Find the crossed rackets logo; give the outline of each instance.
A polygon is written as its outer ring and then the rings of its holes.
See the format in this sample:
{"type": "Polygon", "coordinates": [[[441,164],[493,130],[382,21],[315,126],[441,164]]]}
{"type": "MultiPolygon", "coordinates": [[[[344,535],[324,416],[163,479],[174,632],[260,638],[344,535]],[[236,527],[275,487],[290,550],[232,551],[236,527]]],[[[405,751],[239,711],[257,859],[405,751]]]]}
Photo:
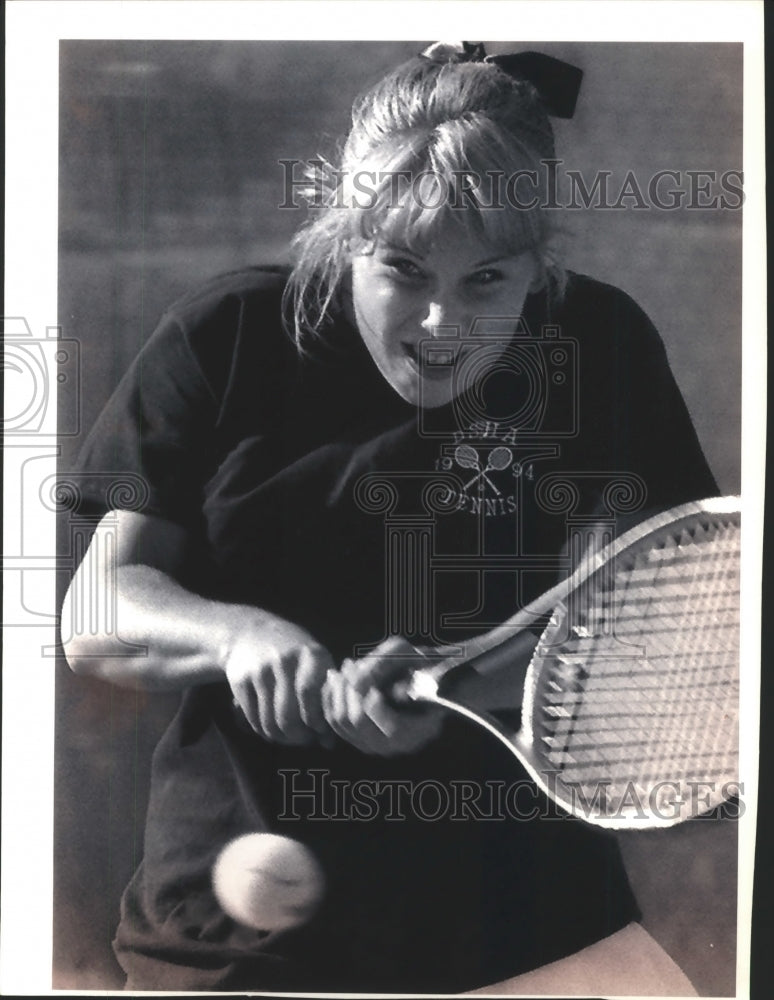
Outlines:
{"type": "Polygon", "coordinates": [[[465,493],[476,483],[487,484],[497,496],[501,496],[501,491],[488,475],[489,472],[507,469],[513,463],[513,455],[510,448],[503,446],[498,446],[492,449],[486,459],[486,465],[482,466],[480,454],[471,444],[461,444],[455,449],[454,456],[456,463],[463,469],[475,469],[477,474],[462,487],[465,493]]]}

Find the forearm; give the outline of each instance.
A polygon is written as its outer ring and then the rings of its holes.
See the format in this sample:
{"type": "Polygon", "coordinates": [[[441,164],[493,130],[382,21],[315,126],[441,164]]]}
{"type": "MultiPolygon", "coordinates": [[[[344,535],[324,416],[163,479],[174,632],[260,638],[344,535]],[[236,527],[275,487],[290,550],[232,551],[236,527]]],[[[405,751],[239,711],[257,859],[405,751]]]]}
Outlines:
{"type": "MultiPolygon", "coordinates": [[[[208,600],[188,591],[167,573],[148,565],[123,565],[116,570],[115,622],[126,655],[105,655],[105,634],[87,632],[74,635],[64,645],[66,657],[74,673],[101,678],[117,685],[159,691],[180,689],[193,685],[213,682],[224,679],[224,666],[233,637],[249,618],[271,617],[258,609],[208,600]]],[[[62,616],[68,617],[73,594],[67,594],[62,616]]]]}

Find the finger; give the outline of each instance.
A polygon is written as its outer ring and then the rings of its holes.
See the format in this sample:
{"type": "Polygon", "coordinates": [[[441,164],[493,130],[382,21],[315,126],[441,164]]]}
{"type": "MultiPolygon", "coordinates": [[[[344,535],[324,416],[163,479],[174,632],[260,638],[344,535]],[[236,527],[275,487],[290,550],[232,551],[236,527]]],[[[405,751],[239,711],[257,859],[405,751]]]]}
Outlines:
{"type": "Polygon", "coordinates": [[[332,699],[332,684],[329,676],[335,672],[331,669],[327,673],[325,681],[321,689],[321,706],[328,734],[320,737],[320,743],[326,748],[331,749],[335,746],[337,734],[329,721],[329,716],[333,716],[332,699]]]}
{"type": "Polygon", "coordinates": [[[326,724],[331,729],[331,724],[328,717],[333,715],[332,702],[332,684],[331,675],[335,672],[330,669],[326,675],[326,679],[321,690],[321,706],[326,724]]]}
{"type": "Polygon", "coordinates": [[[286,739],[277,722],[275,714],[275,690],[277,679],[275,671],[273,667],[266,667],[259,672],[256,684],[255,694],[257,706],[257,712],[261,729],[266,739],[272,742],[285,743],[286,739]]]}
{"type": "Polygon", "coordinates": [[[301,719],[306,727],[323,737],[331,731],[325,717],[322,704],[322,692],[325,685],[328,671],[334,666],[327,650],[304,648],[300,656],[295,681],[296,694],[301,719]]]}
{"type": "Polygon", "coordinates": [[[340,672],[341,677],[355,690],[359,693],[364,694],[369,690],[372,685],[367,668],[364,665],[366,661],[362,660],[356,661],[349,658],[343,661],[341,665],[340,672]]]}
{"type": "Polygon", "coordinates": [[[385,755],[390,753],[390,743],[392,732],[385,732],[368,712],[368,705],[375,699],[380,700],[382,696],[372,687],[363,695],[348,683],[344,675],[343,692],[346,703],[348,739],[356,746],[364,752],[372,754],[385,755]]]}
{"type": "Polygon", "coordinates": [[[351,733],[357,734],[365,716],[363,704],[364,696],[355,685],[350,682],[347,675],[342,673],[341,677],[345,717],[345,724],[351,733]]]}
{"type": "Polygon", "coordinates": [[[361,699],[343,673],[340,671],[335,673],[333,701],[334,715],[338,733],[351,742],[356,736],[358,718],[362,713],[361,699]]]}
{"type": "Polygon", "coordinates": [[[389,683],[426,664],[426,658],[414,646],[401,636],[393,636],[386,640],[369,655],[355,662],[358,678],[357,684],[362,691],[371,687],[386,688],[389,683]]]}
{"type": "Polygon", "coordinates": [[[333,672],[331,678],[331,713],[329,720],[332,726],[340,737],[360,751],[366,753],[377,753],[383,751],[383,741],[377,729],[365,714],[362,697],[347,680],[342,672],[333,672]]]}
{"type": "MultiPolygon", "coordinates": [[[[375,670],[373,665],[363,666],[363,661],[345,661],[342,666],[341,673],[344,679],[358,695],[359,699],[367,699],[371,692],[378,691],[382,688],[391,693],[394,687],[395,681],[383,681],[381,685],[378,683],[380,679],[378,665],[375,670]]],[[[376,738],[379,742],[383,735],[377,726],[364,727],[364,733],[370,728],[369,742],[376,738]]],[[[360,715],[365,714],[361,704],[360,715]]],[[[353,717],[351,709],[348,714],[353,717]]],[[[359,719],[358,724],[362,725],[359,719]]]]}
{"type": "Polygon", "coordinates": [[[379,692],[374,690],[365,701],[365,709],[369,717],[380,731],[389,748],[389,753],[402,753],[414,751],[437,737],[442,726],[443,712],[428,705],[426,712],[408,713],[394,710],[387,700],[379,692]]]}
{"type": "Polygon", "coordinates": [[[297,661],[294,654],[277,662],[274,671],[275,679],[273,705],[275,722],[284,742],[295,745],[301,745],[311,742],[313,735],[301,718],[300,707],[296,692],[295,680],[297,672],[297,661]]]}
{"type": "Polygon", "coordinates": [[[255,732],[262,736],[266,735],[263,729],[259,715],[257,702],[254,689],[251,684],[242,684],[232,688],[232,693],[234,697],[234,703],[241,711],[245,717],[248,723],[255,732]]]}
{"type": "Polygon", "coordinates": [[[344,715],[344,701],[341,678],[338,672],[332,669],[328,671],[324,688],[322,701],[325,718],[331,729],[341,738],[346,739],[346,733],[342,722],[344,715]]]}
{"type": "Polygon", "coordinates": [[[401,721],[398,714],[387,702],[383,695],[377,689],[372,689],[365,701],[365,710],[369,719],[385,740],[389,742],[394,739],[401,721]]]}

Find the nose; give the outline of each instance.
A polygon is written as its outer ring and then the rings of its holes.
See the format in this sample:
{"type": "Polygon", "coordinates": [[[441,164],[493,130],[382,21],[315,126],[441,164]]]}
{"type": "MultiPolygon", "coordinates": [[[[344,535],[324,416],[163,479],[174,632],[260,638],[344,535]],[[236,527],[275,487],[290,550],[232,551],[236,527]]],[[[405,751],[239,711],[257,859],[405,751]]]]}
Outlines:
{"type": "Polygon", "coordinates": [[[425,331],[432,335],[435,328],[445,324],[445,317],[448,310],[442,308],[441,304],[436,301],[431,301],[428,305],[427,314],[420,324],[425,331]]]}

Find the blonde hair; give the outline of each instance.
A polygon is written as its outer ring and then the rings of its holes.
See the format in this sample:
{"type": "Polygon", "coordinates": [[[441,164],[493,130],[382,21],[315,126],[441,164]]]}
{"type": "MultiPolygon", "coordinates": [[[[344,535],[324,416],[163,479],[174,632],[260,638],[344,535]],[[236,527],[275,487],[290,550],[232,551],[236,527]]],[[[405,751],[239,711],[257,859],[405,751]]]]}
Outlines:
{"type": "Polygon", "coordinates": [[[394,70],[354,102],[351,129],[342,150],[339,168],[325,164],[323,190],[319,160],[315,191],[318,207],[293,240],[294,265],[286,291],[286,303],[298,346],[307,334],[321,335],[347,271],[353,246],[363,251],[381,235],[400,229],[402,243],[417,249],[426,244],[440,225],[450,219],[474,232],[483,242],[510,253],[534,252],[543,283],[561,294],[565,274],[554,259],[551,244],[552,229],[545,206],[545,173],[540,162],[554,157],[553,127],[533,84],[513,78],[491,63],[438,61],[419,56],[394,70]],[[489,203],[484,190],[470,186],[460,202],[460,177],[520,177],[527,171],[538,178],[532,189],[536,207],[527,208],[501,202],[489,203]],[[366,205],[356,198],[358,178],[373,178],[366,205]],[[395,178],[411,178],[410,190],[396,195],[395,178]]]}

